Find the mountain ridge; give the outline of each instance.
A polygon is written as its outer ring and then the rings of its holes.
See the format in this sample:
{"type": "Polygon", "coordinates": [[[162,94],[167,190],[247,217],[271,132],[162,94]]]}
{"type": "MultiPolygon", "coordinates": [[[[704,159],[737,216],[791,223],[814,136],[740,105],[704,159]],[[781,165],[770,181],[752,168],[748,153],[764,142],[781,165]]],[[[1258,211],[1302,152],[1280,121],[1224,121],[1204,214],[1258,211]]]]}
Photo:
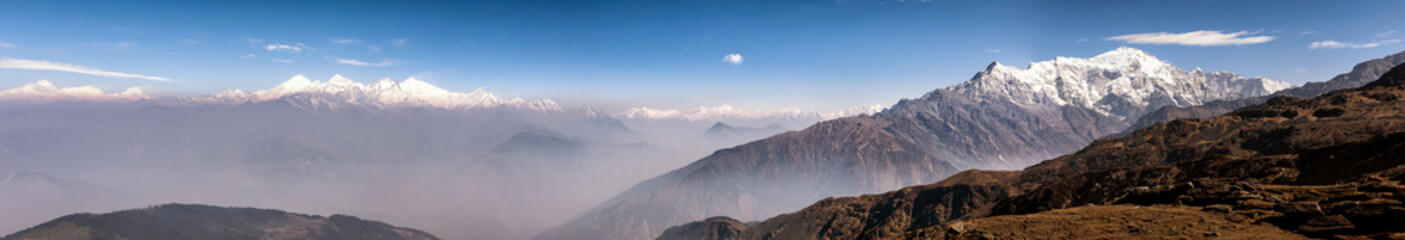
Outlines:
{"type": "MultiPolygon", "coordinates": [[[[1360,87],[1378,78],[1393,67],[1405,62],[1405,51],[1358,63],[1349,72],[1337,75],[1325,82],[1310,82],[1300,86],[1283,90],[1275,93],[1270,96],[1290,96],[1304,98],[1309,98],[1335,90],[1342,89],[1360,87]]],[[[1200,118],[1211,117],[1230,112],[1236,109],[1260,103],[1269,98],[1261,96],[1231,100],[1214,101],[1192,106],[1166,106],[1151,112],[1137,119],[1123,134],[1152,124],[1169,121],[1179,118],[1200,118]]]]}
{"type": "MultiPolygon", "coordinates": [[[[880,194],[825,199],[799,211],[783,214],[755,224],[727,229],[735,237],[710,239],[909,239],[951,239],[1018,238],[1040,235],[1027,229],[1077,229],[1085,226],[1060,225],[1072,220],[1095,225],[1125,217],[1142,220],[1116,223],[1098,235],[1147,238],[1174,236],[1192,228],[1209,236],[1254,236],[1255,231],[1291,238],[1365,238],[1395,236],[1404,225],[1400,192],[1405,175],[1405,107],[1405,66],[1397,66],[1375,81],[1359,88],[1335,91],[1310,99],[1282,96],[1214,118],[1177,120],[1155,124],[1127,135],[1097,140],[1085,148],[1014,172],[969,170],[935,184],[920,185],[880,194]],[[1233,228],[1202,229],[1207,219],[1228,219],[1233,228]],[[1041,220],[1066,215],[1090,215],[1091,219],[1041,220]],[[1153,232],[1160,227],[1143,227],[1142,222],[1159,226],[1182,226],[1167,232],[1153,232]],[[1171,216],[1161,215],[1168,208],[1184,209],[1171,216]],[[1010,218],[1024,219],[1016,222],[999,223],[1010,218]],[[1282,230],[1263,230],[1266,225],[1282,230]]],[[[704,222],[696,222],[673,232],[692,232],[669,236],[684,239],[709,233],[687,230],[704,222]]]]}
{"type": "MultiPolygon", "coordinates": [[[[880,113],[835,119],[716,152],[685,167],[644,182],[568,223],[538,235],[536,239],[649,239],[671,226],[711,216],[723,215],[746,221],[793,210],[824,197],[882,192],[915,184],[935,182],[965,168],[1015,168],[1074,151],[1097,138],[1120,131],[1131,123],[1129,115],[1141,113],[1161,104],[1188,104],[1224,98],[1238,98],[1244,91],[1269,80],[1259,78],[1249,79],[1226,73],[1184,72],[1137,49],[1120,48],[1091,59],[1063,58],[1037,63],[1024,70],[994,64],[962,84],[937,89],[919,98],[902,100],[880,113]],[[1133,83],[1150,85],[1180,82],[1195,83],[1173,88],[1148,88],[1155,90],[1173,89],[1180,92],[1130,91],[1133,83]],[[1060,81],[1084,81],[1083,87],[1065,92],[1056,90],[1060,81]],[[1102,95],[1095,94],[1092,89],[1129,90],[1102,95]],[[1127,59],[1142,61],[1124,64],[1092,64],[1127,59]]],[[[1277,89],[1262,89],[1247,93],[1263,94],[1277,89]]]]}
{"type": "Polygon", "coordinates": [[[363,220],[352,216],[336,215],[325,217],[254,208],[233,208],[180,204],[166,204],[140,209],[134,209],[101,214],[82,213],[69,215],[8,235],[2,239],[125,239],[129,238],[142,239],[408,239],[433,240],[438,238],[419,230],[392,226],[381,222],[363,220]]]}

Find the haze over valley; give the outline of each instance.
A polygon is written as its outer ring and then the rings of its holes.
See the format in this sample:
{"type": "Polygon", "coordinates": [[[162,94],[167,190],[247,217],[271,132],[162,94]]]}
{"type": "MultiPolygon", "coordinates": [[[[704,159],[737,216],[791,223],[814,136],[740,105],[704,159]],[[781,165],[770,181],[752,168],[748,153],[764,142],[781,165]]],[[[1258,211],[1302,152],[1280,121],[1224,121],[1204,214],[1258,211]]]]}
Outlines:
{"type": "Polygon", "coordinates": [[[988,2],[787,0],[760,2],[708,1],[625,1],[307,2],[103,3],[60,1],[18,2],[0,11],[0,47],[0,239],[783,239],[1300,238],[1395,239],[1405,236],[1405,164],[1402,159],[1405,82],[1404,22],[1388,21],[1400,2],[1096,2],[1040,1],[988,2]]]}

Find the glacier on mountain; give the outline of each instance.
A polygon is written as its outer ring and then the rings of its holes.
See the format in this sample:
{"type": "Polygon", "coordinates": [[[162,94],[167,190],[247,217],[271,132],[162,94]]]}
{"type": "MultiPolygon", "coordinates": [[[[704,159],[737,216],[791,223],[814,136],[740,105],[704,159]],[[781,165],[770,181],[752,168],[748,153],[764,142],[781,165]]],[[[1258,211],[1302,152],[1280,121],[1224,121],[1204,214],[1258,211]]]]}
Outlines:
{"type": "Polygon", "coordinates": [[[1153,109],[1148,106],[1168,105],[1183,106],[1197,105],[1216,100],[1223,100],[1265,95],[1292,87],[1292,84],[1260,77],[1247,78],[1228,72],[1206,72],[1198,68],[1190,72],[1184,71],[1141,50],[1126,46],[1089,58],[1058,57],[1052,60],[1030,63],[1026,70],[993,62],[984,70],[977,73],[971,80],[945,89],[965,95],[1007,98],[1017,104],[1064,106],[1071,105],[1093,110],[1099,113],[1121,119],[1133,119],[1153,109]]]}

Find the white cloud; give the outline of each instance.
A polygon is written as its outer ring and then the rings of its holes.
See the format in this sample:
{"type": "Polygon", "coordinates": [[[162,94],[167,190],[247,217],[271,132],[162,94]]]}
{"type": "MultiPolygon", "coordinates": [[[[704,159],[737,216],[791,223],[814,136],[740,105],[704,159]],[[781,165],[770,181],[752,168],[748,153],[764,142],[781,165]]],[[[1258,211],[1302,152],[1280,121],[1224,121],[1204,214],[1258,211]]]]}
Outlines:
{"type": "Polygon", "coordinates": [[[250,58],[255,57],[255,54],[251,53],[248,54],[240,57],[238,58],[241,59],[246,59],[250,58]]]}
{"type": "Polygon", "coordinates": [[[281,51],[294,52],[299,53],[305,50],[314,50],[309,47],[301,43],[298,43],[294,45],[280,44],[269,44],[262,47],[266,50],[271,51],[281,51]]]}
{"type": "Polygon", "coordinates": [[[374,46],[367,46],[367,49],[371,51],[379,53],[380,52],[382,52],[382,49],[380,47],[374,46]]]}
{"type": "Polygon", "coordinates": [[[294,61],[290,59],[272,59],[272,61],[280,63],[293,63],[294,61]]]}
{"type": "Polygon", "coordinates": [[[834,112],[826,113],[822,113],[821,115],[823,119],[833,119],[843,117],[854,116],[864,114],[875,114],[887,109],[887,107],[883,105],[874,104],[876,105],[871,105],[859,106],[834,112]]]}
{"type": "Polygon", "coordinates": [[[35,60],[4,58],[0,58],[0,68],[7,69],[42,70],[67,72],[91,75],[95,76],[108,77],[127,78],[142,79],[158,81],[172,81],[167,78],[134,74],[106,71],[72,64],[35,60]]]}
{"type": "Polygon", "coordinates": [[[997,54],[1001,53],[1005,50],[1001,49],[986,49],[985,51],[988,53],[992,53],[997,54]]]}
{"type": "Polygon", "coordinates": [[[399,38],[401,39],[397,39],[390,41],[391,45],[397,48],[405,47],[410,39],[406,38],[399,38]]]}
{"type": "Polygon", "coordinates": [[[5,42],[0,42],[0,48],[18,48],[18,46],[14,44],[5,42]]]}
{"type": "Polygon", "coordinates": [[[361,40],[353,39],[332,39],[332,43],[337,44],[357,44],[361,43],[361,40]]]}
{"type": "Polygon", "coordinates": [[[865,114],[874,114],[888,108],[882,105],[871,105],[859,106],[828,113],[821,113],[814,111],[791,108],[772,110],[749,110],[739,109],[725,104],[713,107],[701,106],[688,110],[666,109],[656,109],[645,107],[637,107],[631,108],[620,114],[619,117],[630,119],[648,119],[652,120],[665,119],[680,119],[690,121],[707,121],[711,122],[726,119],[749,119],[782,118],[801,119],[805,118],[830,119],[865,114]]]}
{"type": "Polygon", "coordinates": [[[138,43],[133,41],[119,42],[97,42],[89,44],[91,47],[98,48],[105,48],[113,51],[122,52],[129,52],[135,48],[138,43]]]}
{"type": "Polygon", "coordinates": [[[734,54],[729,54],[725,56],[724,55],[723,61],[733,65],[739,65],[743,63],[743,58],[740,54],[732,53],[734,54]]]}
{"type": "Polygon", "coordinates": [[[1310,49],[1338,49],[1347,48],[1351,49],[1372,48],[1387,44],[1399,43],[1402,40],[1396,39],[1390,39],[1379,41],[1366,43],[1362,43],[1340,42],[1331,40],[1312,42],[1309,46],[1310,49]]]}
{"type": "Polygon", "coordinates": [[[131,87],[120,93],[106,93],[97,87],[89,86],[58,88],[50,82],[45,80],[41,80],[37,82],[28,84],[18,87],[0,91],[0,101],[8,102],[43,103],[48,103],[60,101],[118,102],[127,102],[150,98],[145,95],[139,87],[131,87]]]}
{"type": "Polygon", "coordinates": [[[331,57],[333,59],[338,63],[341,64],[357,66],[368,66],[381,67],[397,65],[404,64],[398,60],[390,59],[384,59],[380,62],[376,63],[372,63],[351,59],[346,59],[331,57]]]}
{"type": "Polygon", "coordinates": [[[1083,39],[1079,39],[1074,42],[1086,42],[1090,40],[1087,38],[1081,38],[1083,39]]]}
{"type": "Polygon", "coordinates": [[[1251,36],[1257,34],[1246,31],[1242,31],[1230,33],[1224,33],[1220,31],[1201,30],[1197,31],[1181,33],[1172,33],[1164,32],[1132,34],[1110,37],[1105,40],[1111,41],[1121,41],[1134,44],[1172,45],[1205,46],[1242,45],[1263,43],[1274,40],[1275,36],[1251,36]]]}
{"type": "Polygon", "coordinates": [[[1317,33],[1317,31],[1308,29],[1310,30],[1305,30],[1299,33],[1301,35],[1309,35],[1317,33]]]}
{"type": "Polygon", "coordinates": [[[1391,36],[1398,32],[1395,30],[1392,30],[1388,31],[1374,35],[1378,38],[1383,38],[1391,36]]]}

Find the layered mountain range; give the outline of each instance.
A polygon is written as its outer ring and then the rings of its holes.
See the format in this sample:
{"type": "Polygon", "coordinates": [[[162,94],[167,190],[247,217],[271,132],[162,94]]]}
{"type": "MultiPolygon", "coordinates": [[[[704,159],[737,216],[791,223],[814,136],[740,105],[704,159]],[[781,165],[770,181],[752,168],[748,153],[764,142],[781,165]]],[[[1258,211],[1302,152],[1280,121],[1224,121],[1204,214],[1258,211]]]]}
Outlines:
{"type": "Polygon", "coordinates": [[[75,212],[89,212],[110,211],[138,205],[147,200],[134,194],[89,183],[70,181],[46,174],[32,171],[24,171],[0,163],[0,207],[0,216],[6,216],[0,219],[0,232],[11,233],[27,226],[31,226],[40,221],[75,212]]]}
{"type": "Polygon", "coordinates": [[[0,167],[16,179],[0,185],[12,189],[4,194],[21,197],[0,199],[0,212],[12,213],[0,223],[0,231],[13,231],[59,214],[83,211],[109,211],[160,200],[272,208],[315,213],[343,212],[417,226],[450,238],[527,238],[621,192],[633,184],[678,167],[712,149],[758,139],[785,130],[780,128],[718,130],[708,134],[704,119],[804,126],[822,119],[820,115],[804,111],[746,111],[725,106],[694,113],[685,123],[703,126],[672,132],[643,132],[632,129],[666,129],[674,117],[632,119],[629,126],[611,114],[592,108],[565,109],[550,100],[504,99],[480,89],[470,92],[453,92],[414,78],[359,83],[338,75],[324,81],[313,81],[299,74],[269,89],[250,91],[232,90],[201,97],[144,95],[139,87],[112,94],[90,86],[60,88],[44,80],[0,92],[0,167]],[[110,199],[103,203],[82,203],[84,199],[110,199]],[[408,201],[396,196],[425,196],[408,201]]]}
{"type": "Polygon", "coordinates": [[[1124,47],[1086,59],[1061,57],[1020,69],[993,63],[966,82],[929,93],[920,98],[903,100],[880,113],[824,121],[797,132],[790,132],[716,152],[685,167],[644,182],[562,226],[538,235],[537,239],[652,239],[667,227],[719,214],[750,221],[793,210],[825,197],[883,192],[906,186],[935,182],[966,168],[1007,169],[1023,167],[1044,159],[1075,151],[1098,138],[1121,131],[1143,114],[1164,106],[1190,106],[1208,102],[1266,95],[1292,86],[1263,78],[1246,78],[1227,72],[1183,71],[1140,50],[1124,47]]]}
{"type": "Polygon", "coordinates": [[[1152,125],[1123,136],[1099,140],[1073,154],[1064,155],[1018,171],[970,170],[934,184],[915,186],[881,194],[825,199],[801,210],[750,224],[719,216],[666,230],[660,239],[962,239],[1033,238],[1071,235],[1113,238],[1201,238],[1222,236],[1248,238],[1301,239],[1308,238],[1393,238],[1405,233],[1405,209],[1400,208],[1405,196],[1405,122],[1405,67],[1397,67],[1361,88],[1331,92],[1309,99],[1282,96],[1214,118],[1177,120],[1152,125]]]}
{"type": "Polygon", "coordinates": [[[417,226],[453,238],[503,237],[525,238],[642,180],[682,165],[683,160],[671,151],[633,140],[639,135],[605,112],[589,108],[563,109],[548,100],[502,99],[481,90],[469,93],[450,92],[411,78],[401,82],[385,79],[366,85],[338,76],[324,82],[297,76],[275,87],[251,92],[232,91],[204,97],[146,96],[135,90],[110,95],[91,87],[59,88],[45,81],[1,92],[6,109],[0,117],[0,170],[14,179],[0,184],[5,190],[0,212],[7,213],[0,230],[7,233],[65,213],[101,211],[172,201],[271,208],[313,213],[347,213],[417,226]],[[510,146],[517,152],[556,151],[556,146],[541,142],[514,141],[514,136],[533,134],[587,142],[579,151],[600,154],[579,156],[525,155],[494,161],[496,168],[529,169],[532,175],[569,176],[573,178],[534,178],[498,175],[470,179],[448,178],[455,170],[496,156],[510,146]],[[507,196],[542,199],[529,204],[563,206],[552,211],[500,212],[504,208],[533,208],[523,201],[508,201],[507,196]],[[485,227],[468,233],[463,226],[438,224],[447,222],[472,222],[485,227]],[[541,189],[541,195],[520,196],[520,189],[541,189]],[[631,171],[597,167],[629,164],[631,171]],[[574,188],[545,189],[540,186],[570,186],[574,188]],[[497,196],[488,198],[467,198],[461,196],[497,196]]]}

